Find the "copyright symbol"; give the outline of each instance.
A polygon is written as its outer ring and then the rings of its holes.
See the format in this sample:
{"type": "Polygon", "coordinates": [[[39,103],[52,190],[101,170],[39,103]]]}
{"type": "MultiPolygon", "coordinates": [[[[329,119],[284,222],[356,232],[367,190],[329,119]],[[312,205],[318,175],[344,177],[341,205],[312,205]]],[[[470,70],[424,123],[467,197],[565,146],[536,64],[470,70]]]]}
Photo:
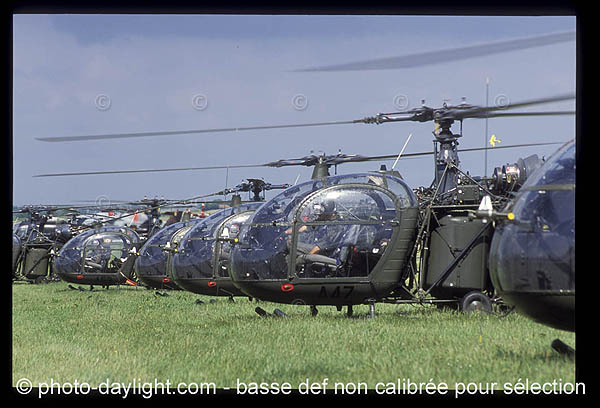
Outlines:
{"type": "Polygon", "coordinates": [[[500,94],[496,96],[494,100],[494,103],[497,108],[507,108],[510,103],[510,101],[507,95],[501,94],[500,94]]]}
{"type": "Polygon", "coordinates": [[[110,98],[108,95],[102,94],[98,94],[100,95],[97,95],[94,102],[97,109],[102,111],[106,111],[110,108],[112,103],[110,98]]]}
{"type": "Polygon", "coordinates": [[[95,200],[95,205],[98,206],[107,206],[111,204],[109,197],[105,195],[99,195],[95,200]]]}
{"type": "Polygon", "coordinates": [[[192,105],[194,109],[201,111],[207,108],[208,102],[208,100],[206,96],[202,94],[197,94],[192,97],[192,105]]]}
{"type": "Polygon", "coordinates": [[[22,378],[17,381],[16,385],[16,389],[19,394],[25,395],[29,393],[32,390],[33,386],[32,382],[28,379],[26,378],[22,378]]]}
{"type": "Polygon", "coordinates": [[[398,109],[403,110],[403,109],[407,109],[409,105],[409,100],[407,96],[402,94],[397,94],[393,99],[394,106],[398,109]]]}
{"type": "Polygon", "coordinates": [[[306,96],[302,94],[296,94],[292,99],[292,104],[294,108],[295,109],[299,111],[304,110],[307,108],[308,104],[308,100],[306,96]]]}

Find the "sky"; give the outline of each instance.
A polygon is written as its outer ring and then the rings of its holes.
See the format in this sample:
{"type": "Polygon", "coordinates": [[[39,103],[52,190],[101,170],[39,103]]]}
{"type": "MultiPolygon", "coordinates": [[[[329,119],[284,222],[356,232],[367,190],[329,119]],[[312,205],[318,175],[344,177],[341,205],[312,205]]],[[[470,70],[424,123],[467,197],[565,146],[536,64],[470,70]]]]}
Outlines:
{"type": "MultiPolygon", "coordinates": [[[[274,184],[308,181],[313,170],[306,167],[224,169],[180,172],[35,178],[39,174],[69,172],[258,164],[316,153],[376,155],[398,154],[411,133],[405,153],[433,150],[433,123],[404,122],[375,125],[362,124],[78,142],[48,143],[35,138],[93,134],[163,131],[341,121],[420,106],[422,99],[429,106],[460,103],[463,97],[473,105],[486,105],[486,77],[489,106],[576,92],[576,41],[457,61],[404,69],[338,72],[299,72],[303,68],[410,54],[575,30],[575,16],[506,16],[202,15],[14,14],[13,19],[13,120],[13,204],[70,204],[98,200],[139,200],[145,197],[184,199],[230,188],[252,177],[274,184]]],[[[482,147],[493,133],[502,145],[544,142],[565,142],[575,137],[575,116],[488,119],[488,133],[483,119],[465,119],[459,148],[482,147]]],[[[548,157],[558,146],[489,151],[487,170],[482,152],[460,154],[461,168],[473,175],[490,175],[494,168],[533,154],[548,157]]],[[[396,167],[411,187],[429,186],[433,178],[433,162],[430,157],[400,160],[396,167]]],[[[374,170],[384,163],[391,168],[393,161],[338,165],[338,174],[374,170]]],[[[537,106],[535,110],[575,110],[575,101],[537,106]]]]}

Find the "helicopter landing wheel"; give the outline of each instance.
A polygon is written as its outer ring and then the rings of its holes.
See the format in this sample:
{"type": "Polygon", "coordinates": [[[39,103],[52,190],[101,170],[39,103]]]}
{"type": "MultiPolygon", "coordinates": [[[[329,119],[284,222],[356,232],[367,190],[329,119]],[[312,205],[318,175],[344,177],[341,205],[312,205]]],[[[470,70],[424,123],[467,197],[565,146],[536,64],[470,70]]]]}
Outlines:
{"type": "Polygon", "coordinates": [[[471,312],[475,311],[487,313],[491,312],[492,308],[491,302],[488,296],[481,292],[477,291],[473,291],[466,294],[461,300],[460,304],[462,312],[471,312]]]}

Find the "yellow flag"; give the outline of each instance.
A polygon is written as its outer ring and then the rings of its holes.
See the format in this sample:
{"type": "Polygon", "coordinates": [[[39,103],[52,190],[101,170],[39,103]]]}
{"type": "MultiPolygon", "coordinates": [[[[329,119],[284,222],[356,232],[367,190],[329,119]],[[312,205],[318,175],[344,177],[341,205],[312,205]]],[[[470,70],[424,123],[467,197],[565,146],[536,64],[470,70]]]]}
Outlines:
{"type": "Polygon", "coordinates": [[[492,147],[495,147],[496,142],[497,143],[501,143],[501,140],[499,139],[493,134],[490,139],[489,142],[492,147]]]}

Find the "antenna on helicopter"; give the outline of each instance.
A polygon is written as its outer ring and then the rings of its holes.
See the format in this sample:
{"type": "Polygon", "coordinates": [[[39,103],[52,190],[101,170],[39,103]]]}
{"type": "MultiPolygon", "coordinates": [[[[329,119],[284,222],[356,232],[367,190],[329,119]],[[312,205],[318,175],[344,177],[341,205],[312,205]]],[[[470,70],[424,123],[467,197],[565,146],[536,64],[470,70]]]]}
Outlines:
{"type": "Polygon", "coordinates": [[[392,167],[392,170],[394,170],[397,164],[405,149],[412,136],[412,132],[408,137],[400,153],[396,159],[392,167]]]}

